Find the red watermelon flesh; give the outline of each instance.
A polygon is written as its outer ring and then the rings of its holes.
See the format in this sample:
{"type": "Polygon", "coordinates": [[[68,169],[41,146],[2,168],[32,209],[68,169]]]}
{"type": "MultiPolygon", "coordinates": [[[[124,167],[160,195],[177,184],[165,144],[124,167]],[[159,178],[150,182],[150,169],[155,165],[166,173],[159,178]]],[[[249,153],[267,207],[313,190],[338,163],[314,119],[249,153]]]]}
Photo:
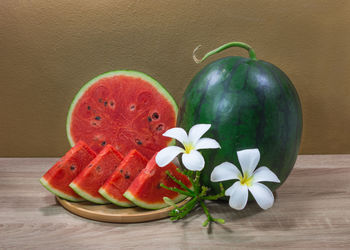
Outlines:
{"type": "Polygon", "coordinates": [[[177,106],[174,100],[170,95],[157,81],[142,73],[134,71],[115,71],[100,75],[87,83],[83,87],[76,96],[71,105],[67,119],[67,133],[69,141],[73,145],[80,140],[84,140],[92,149],[98,153],[108,144],[112,145],[125,156],[131,149],[136,149],[150,160],[154,153],[172,143],[172,139],[161,135],[168,129],[176,126],[177,112],[177,106]]]}
{"type": "Polygon", "coordinates": [[[96,157],[95,159],[91,161],[87,167],[71,182],[69,186],[78,194],[85,199],[94,203],[101,204],[110,203],[98,193],[99,189],[118,166],[123,159],[122,154],[117,151],[112,145],[107,145],[96,157]]]}
{"type": "Polygon", "coordinates": [[[80,141],[72,148],[52,167],[44,174],[40,180],[41,184],[47,189],[59,197],[65,199],[72,201],[80,201],[85,200],[74,192],[69,186],[71,182],[88,164],[92,160],[96,157],[96,153],[91,150],[86,143],[80,141]]]}
{"type": "Polygon", "coordinates": [[[133,181],[142,170],[146,167],[148,160],[143,156],[136,150],[132,150],[123,160],[114,172],[99,190],[99,193],[108,200],[113,203],[120,206],[127,207],[131,207],[135,205],[123,196],[124,193],[133,181]]]}
{"type": "Polygon", "coordinates": [[[167,170],[174,176],[179,180],[181,180],[187,187],[192,188],[192,185],[187,176],[180,173],[176,170],[178,167],[171,163],[164,167],[160,167],[156,164],[154,155],[147,165],[135,179],[128,188],[124,195],[125,197],[138,206],[148,209],[157,209],[168,206],[170,206],[163,201],[163,197],[168,197],[176,203],[186,198],[185,196],[176,192],[170,191],[160,186],[161,183],[169,187],[176,187],[182,189],[179,185],[172,180],[166,173],[167,170]]]}

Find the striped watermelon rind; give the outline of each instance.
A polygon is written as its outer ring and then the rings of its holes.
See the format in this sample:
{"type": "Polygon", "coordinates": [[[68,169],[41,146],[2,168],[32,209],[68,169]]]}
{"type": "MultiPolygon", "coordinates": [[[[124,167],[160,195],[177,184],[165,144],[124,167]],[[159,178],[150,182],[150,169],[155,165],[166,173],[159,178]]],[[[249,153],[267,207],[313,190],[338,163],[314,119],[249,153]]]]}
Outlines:
{"type": "MultiPolygon", "coordinates": [[[[302,131],[302,112],[300,100],[293,84],[284,72],[272,64],[264,61],[236,56],[219,59],[210,63],[197,73],[188,86],[183,96],[178,118],[178,126],[188,130],[195,124],[206,123],[213,125],[206,135],[217,140],[221,146],[221,150],[207,150],[202,152],[205,159],[206,165],[201,174],[201,183],[211,188],[216,193],[220,192],[219,184],[210,181],[210,176],[214,167],[226,161],[231,162],[240,167],[236,152],[243,149],[258,148],[261,154],[259,166],[266,166],[279,177],[282,183],[269,183],[265,184],[273,191],[278,188],[286,179],[290,173],[295,163],[299,149],[302,131]]],[[[233,181],[224,181],[224,188],[232,186],[233,181]]]]}

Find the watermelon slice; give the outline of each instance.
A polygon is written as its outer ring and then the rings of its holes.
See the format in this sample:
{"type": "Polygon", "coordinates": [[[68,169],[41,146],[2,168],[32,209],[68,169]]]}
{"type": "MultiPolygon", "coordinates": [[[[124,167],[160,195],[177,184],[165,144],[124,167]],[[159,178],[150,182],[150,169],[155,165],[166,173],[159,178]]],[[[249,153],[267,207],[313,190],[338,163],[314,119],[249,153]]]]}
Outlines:
{"type": "Polygon", "coordinates": [[[110,203],[98,193],[99,189],[118,166],[124,157],[111,145],[107,145],[89,164],[69,185],[74,191],[82,197],[91,202],[101,204],[105,204],[110,203]]]}
{"type": "Polygon", "coordinates": [[[110,144],[114,146],[120,152],[125,155],[132,149],[136,149],[143,154],[146,158],[150,159],[154,153],[167,146],[174,141],[170,138],[161,135],[170,128],[175,127],[177,118],[177,113],[178,109],[174,100],[168,92],[155,80],[145,74],[134,71],[113,71],[101,75],[91,80],[83,86],[75,97],[69,109],[66,126],[68,139],[71,145],[75,145],[76,141],[83,140],[97,153],[103,149],[105,145],[110,144]]]}
{"type": "Polygon", "coordinates": [[[90,149],[86,143],[80,141],[72,148],[41,177],[40,181],[43,186],[48,190],[59,197],[67,200],[74,201],[80,201],[85,200],[75,193],[69,186],[71,182],[88,164],[92,160],[96,157],[96,154],[90,149]]]}
{"type": "Polygon", "coordinates": [[[176,187],[181,189],[179,185],[172,180],[166,173],[167,169],[174,176],[179,180],[181,180],[187,187],[192,188],[192,184],[191,183],[186,176],[182,174],[177,171],[177,167],[172,163],[164,167],[160,167],[155,163],[155,154],[147,165],[135,179],[124,194],[124,198],[125,197],[138,206],[148,209],[158,209],[169,206],[163,201],[163,197],[168,197],[176,203],[186,198],[185,196],[176,192],[170,191],[160,186],[161,183],[169,187],[176,187]]]}
{"type": "Polygon", "coordinates": [[[115,171],[104,184],[99,190],[99,193],[108,200],[113,203],[120,206],[127,207],[131,207],[135,205],[123,196],[124,192],[126,191],[129,186],[141,171],[146,167],[148,160],[143,156],[136,150],[132,150],[123,160],[115,171]]]}

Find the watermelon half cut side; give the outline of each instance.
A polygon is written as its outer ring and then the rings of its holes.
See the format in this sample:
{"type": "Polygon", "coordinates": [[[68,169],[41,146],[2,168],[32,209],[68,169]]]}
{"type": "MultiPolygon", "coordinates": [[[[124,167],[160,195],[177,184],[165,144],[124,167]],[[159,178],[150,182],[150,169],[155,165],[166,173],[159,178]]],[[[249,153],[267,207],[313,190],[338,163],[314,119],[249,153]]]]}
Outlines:
{"type": "Polygon", "coordinates": [[[114,172],[99,190],[99,193],[105,198],[111,202],[117,205],[124,207],[132,207],[136,205],[123,196],[123,195],[133,181],[144,168],[146,167],[148,160],[143,156],[136,150],[132,150],[123,160],[114,172]]]}
{"type": "Polygon", "coordinates": [[[93,79],[84,85],[75,97],[69,109],[66,126],[67,134],[70,144],[73,145],[80,140],[84,140],[95,152],[99,153],[107,144],[111,144],[120,152],[125,155],[132,149],[136,149],[148,159],[152,157],[154,153],[174,142],[171,138],[161,136],[165,131],[176,126],[178,108],[172,96],[166,91],[162,85],[152,78],[145,74],[140,72],[123,70],[124,71],[114,71],[103,74],[93,79]]]}
{"type": "Polygon", "coordinates": [[[99,204],[106,204],[110,202],[103,198],[98,192],[99,189],[119,165],[123,158],[123,157],[112,145],[107,145],[96,157],[95,159],[91,161],[85,169],[71,182],[69,186],[78,194],[82,197],[91,202],[99,204]]]}
{"type": "Polygon", "coordinates": [[[91,150],[86,143],[80,141],[72,148],[43,175],[40,180],[41,184],[48,190],[57,196],[64,199],[76,202],[79,201],[83,201],[84,199],[74,192],[69,186],[71,182],[88,164],[92,160],[96,157],[96,153],[91,150]]]}
{"type": "Polygon", "coordinates": [[[174,191],[170,191],[160,186],[161,183],[169,187],[174,187],[182,189],[179,185],[172,180],[166,173],[167,170],[174,176],[179,180],[180,180],[188,187],[192,190],[192,185],[187,176],[184,175],[177,171],[177,166],[171,163],[164,167],[160,167],[155,163],[155,155],[147,164],[147,165],[135,179],[124,194],[124,198],[125,197],[138,206],[143,208],[150,209],[158,209],[169,206],[168,204],[164,202],[163,197],[167,197],[172,200],[176,203],[186,198],[187,197],[174,191]]]}

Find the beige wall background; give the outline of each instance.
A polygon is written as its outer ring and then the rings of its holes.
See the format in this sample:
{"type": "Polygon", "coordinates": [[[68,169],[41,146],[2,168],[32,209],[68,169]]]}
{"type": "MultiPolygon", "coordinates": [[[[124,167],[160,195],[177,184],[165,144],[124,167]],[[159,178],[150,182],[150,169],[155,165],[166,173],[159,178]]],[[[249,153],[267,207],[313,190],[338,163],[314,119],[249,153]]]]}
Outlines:
{"type": "MultiPolygon", "coordinates": [[[[192,60],[192,50],[199,44],[203,45],[199,55],[230,41],[243,41],[253,46],[259,58],[277,65],[288,74],[298,90],[303,106],[304,125],[301,154],[350,153],[350,0],[303,0],[283,1],[279,0],[225,1],[159,1],[111,0],[63,1],[41,0],[30,1],[2,0],[0,4],[0,112],[0,156],[61,156],[69,147],[65,132],[65,121],[70,102],[83,84],[98,74],[115,69],[132,69],[145,72],[160,81],[178,101],[191,79],[203,65],[196,65],[192,60]]],[[[211,59],[229,55],[246,55],[245,50],[231,49],[211,59]]]]}

